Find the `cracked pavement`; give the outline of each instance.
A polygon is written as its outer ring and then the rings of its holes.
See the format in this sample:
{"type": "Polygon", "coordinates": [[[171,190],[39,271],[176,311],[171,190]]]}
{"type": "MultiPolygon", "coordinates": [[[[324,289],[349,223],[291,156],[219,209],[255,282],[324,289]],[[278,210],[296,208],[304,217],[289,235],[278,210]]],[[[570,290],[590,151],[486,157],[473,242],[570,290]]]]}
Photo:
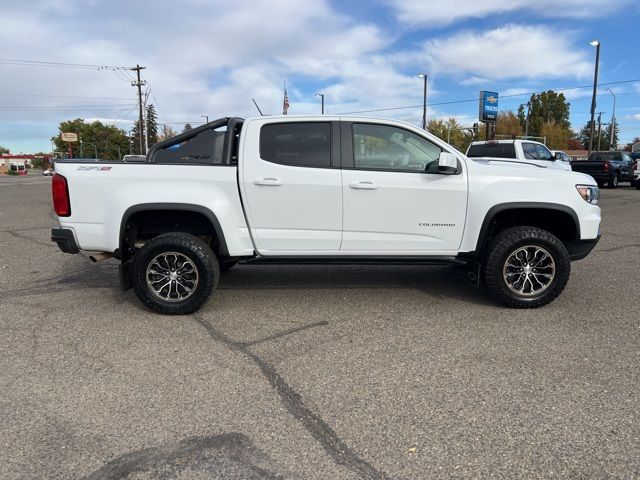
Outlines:
{"type": "Polygon", "coordinates": [[[527,311],[501,309],[466,281],[463,272],[448,267],[366,266],[238,266],[222,277],[218,291],[197,315],[165,318],[145,310],[131,292],[119,292],[116,260],[92,264],[82,255],[63,255],[48,238],[55,221],[50,208],[49,178],[23,178],[0,178],[0,351],[0,478],[175,479],[335,479],[508,477],[513,478],[631,478],[640,476],[640,406],[638,362],[640,358],[640,297],[636,294],[640,268],[640,192],[628,187],[602,191],[604,238],[588,258],[572,265],[572,278],[560,298],[545,308],[527,311]]]}

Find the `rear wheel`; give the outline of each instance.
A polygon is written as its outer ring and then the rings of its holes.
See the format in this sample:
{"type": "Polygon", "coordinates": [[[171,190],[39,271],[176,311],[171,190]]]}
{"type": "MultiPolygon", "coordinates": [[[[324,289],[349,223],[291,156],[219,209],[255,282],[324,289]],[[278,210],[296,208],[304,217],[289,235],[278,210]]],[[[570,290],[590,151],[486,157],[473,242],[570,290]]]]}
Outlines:
{"type": "Polygon", "coordinates": [[[548,304],[564,290],[570,274],[570,260],[567,250],[559,239],[547,231],[534,227],[523,226],[510,228],[497,235],[490,244],[485,260],[484,281],[490,293],[500,304],[514,308],[534,308],[548,304]]]}
{"type": "Polygon", "coordinates": [[[190,234],[175,232],[161,235],[145,243],[135,256],[132,268],[133,287],[140,301],[151,309],[162,314],[177,315],[193,313],[205,303],[217,284],[220,276],[218,262],[213,252],[205,242],[190,234]]]}

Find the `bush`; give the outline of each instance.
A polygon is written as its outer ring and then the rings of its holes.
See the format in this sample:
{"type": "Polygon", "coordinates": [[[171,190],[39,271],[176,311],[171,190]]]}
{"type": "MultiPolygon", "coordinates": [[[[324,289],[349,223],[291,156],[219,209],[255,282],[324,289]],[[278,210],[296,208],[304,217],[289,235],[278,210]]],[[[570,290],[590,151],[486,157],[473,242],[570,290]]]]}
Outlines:
{"type": "Polygon", "coordinates": [[[7,175],[11,175],[16,176],[18,175],[18,172],[10,169],[7,171],[7,175]]]}

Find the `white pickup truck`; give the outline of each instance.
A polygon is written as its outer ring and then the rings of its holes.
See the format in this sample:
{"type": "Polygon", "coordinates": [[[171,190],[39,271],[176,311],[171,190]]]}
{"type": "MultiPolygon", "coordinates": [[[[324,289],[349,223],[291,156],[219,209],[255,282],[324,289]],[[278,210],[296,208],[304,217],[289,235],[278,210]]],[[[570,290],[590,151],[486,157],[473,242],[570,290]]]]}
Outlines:
{"type": "Polygon", "coordinates": [[[505,161],[534,164],[546,168],[570,171],[572,170],[570,159],[564,152],[552,152],[542,143],[529,140],[517,140],[493,140],[472,142],[467,149],[466,155],[471,158],[482,158],[494,161],[505,161]]]}
{"type": "Polygon", "coordinates": [[[60,223],[51,236],[63,252],[94,251],[93,259],[119,258],[122,288],[133,287],[143,304],[163,314],[183,314],[197,311],[217,286],[220,274],[236,264],[449,264],[466,266],[500,304],[512,307],[536,307],[549,303],[562,292],[570,275],[570,261],[584,258],[600,239],[599,189],[588,175],[544,169],[533,165],[490,163],[472,160],[431,134],[403,122],[359,117],[318,116],[286,117],[222,118],[159,143],[150,150],[145,163],[57,161],[52,182],[53,204],[60,223]]]}

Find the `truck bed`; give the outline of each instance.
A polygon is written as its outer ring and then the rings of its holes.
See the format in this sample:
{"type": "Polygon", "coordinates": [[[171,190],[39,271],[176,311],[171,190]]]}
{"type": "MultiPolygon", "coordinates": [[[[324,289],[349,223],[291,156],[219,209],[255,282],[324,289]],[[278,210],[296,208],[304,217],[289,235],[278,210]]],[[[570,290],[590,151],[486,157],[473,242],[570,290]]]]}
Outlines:
{"type": "Polygon", "coordinates": [[[216,212],[216,218],[222,228],[231,234],[227,240],[230,254],[240,256],[253,254],[253,249],[239,196],[237,180],[237,167],[230,165],[210,166],[189,164],[183,165],[144,163],[102,162],[75,160],[58,160],[54,171],[66,178],[70,196],[71,216],[59,218],[61,227],[71,229],[81,250],[115,252],[119,247],[122,221],[127,211],[136,206],[152,204],[156,208],[170,207],[174,204],[196,205],[216,212]]]}

